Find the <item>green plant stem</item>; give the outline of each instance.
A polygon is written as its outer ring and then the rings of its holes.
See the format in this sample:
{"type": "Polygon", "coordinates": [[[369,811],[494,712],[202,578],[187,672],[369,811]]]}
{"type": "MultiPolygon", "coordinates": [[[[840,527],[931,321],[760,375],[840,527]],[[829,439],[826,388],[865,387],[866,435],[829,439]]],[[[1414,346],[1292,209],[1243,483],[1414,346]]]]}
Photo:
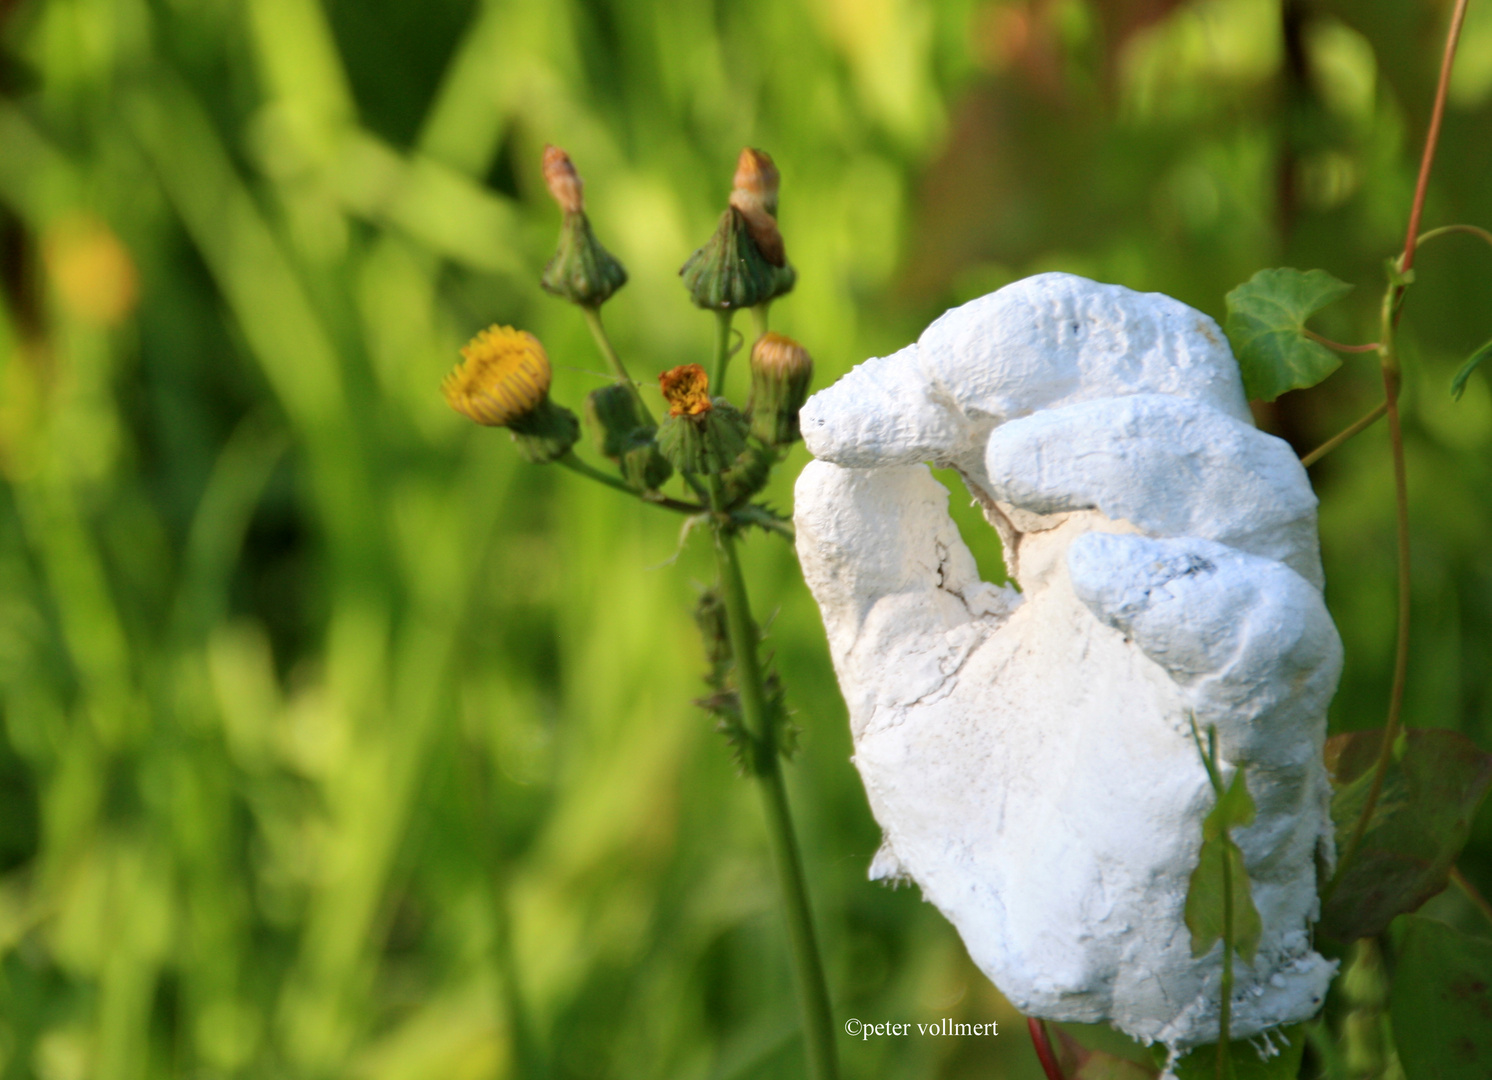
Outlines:
{"type": "Polygon", "coordinates": [[[653,423],[652,415],[642,397],[639,389],[631,378],[609,338],[601,319],[599,308],[581,305],[581,311],[596,343],[616,379],[631,389],[642,414],[650,424],[653,423]]]}
{"type": "Polygon", "coordinates": [[[826,981],[816,941],[802,861],[793,827],[772,720],[769,715],[758,648],[758,632],[752,618],[731,524],[721,511],[724,496],[718,476],[710,478],[710,491],[717,513],[711,523],[730,642],[735,667],[744,723],[753,745],[748,761],[762,796],[768,833],[783,897],[790,946],[794,961],[810,1076],[815,1080],[834,1080],[838,1074],[834,1040],[835,1033],[826,981]]]}
{"type": "Polygon", "coordinates": [[[1464,875],[1455,865],[1449,871],[1450,879],[1492,924],[1492,904],[1464,875]]]}
{"type": "Polygon", "coordinates": [[[697,514],[702,512],[707,508],[701,505],[685,502],[661,495],[640,493],[618,478],[609,475],[593,467],[576,456],[572,450],[556,460],[556,463],[592,480],[630,495],[639,498],[648,503],[681,513],[697,514]]]}
{"type": "Polygon", "coordinates": [[[1419,236],[1416,243],[1417,247],[1422,246],[1429,241],[1448,234],[1464,234],[1476,237],[1492,246],[1492,232],[1469,224],[1453,224],[1431,230],[1419,236]]]}
{"type": "Polygon", "coordinates": [[[717,312],[717,331],[714,364],[714,369],[710,374],[710,387],[712,396],[722,396],[725,392],[725,378],[730,356],[730,343],[731,323],[734,312],[728,309],[717,312]]]}
{"type": "Polygon", "coordinates": [[[759,339],[767,333],[769,328],[768,321],[768,314],[770,301],[750,307],[754,339],[759,339]]]}
{"type": "Polygon", "coordinates": [[[1329,900],[1356,854],[1379,800],[1400,728],[1408,662],[1411,593],[1407,474],[1398,400],[1401,379],[1395,337],[1405,286],[1403,278],[1412,268],[1419,238],[1419,228],[1445,107],[1451,71],[1468,1],[1457,0],[1448,32],[1429,128],[1409,220],[1404,251],[1397,262],[1401,280],[1389,286],[1382,305],[1380,358],[1385,390],[1385,411],[1388,418],[1395,480],[1398,579],[1396,648],[1388,714],[1369,792],[1332,878],[1323,891],[1322,902],[1329,900]]]}
{"type": "Polygon", "coordinates": [[[1216,1074],[1218,1080],[1225,1080],[1232,1075],[1230,1038],[1231,998],[1233,987],[1233,957],[1234,945],[1233,922],[1233,902],[1230,859],[1227,855],[1228,832],[1225,828],[1223,839],[1226,848],[1222,859],[1223,881],[1223,950],[1220,989],[1219,1039],[1216,1074]]]}
{"type": "Polygon", "coordinates": [[[1317,448],[1301,458],[1302,467],[1309,467],[1356,435],[1367,429],[1386,413],[1388,408],[1387,401],[1383,401],[1363,417],[1317,448]]]}

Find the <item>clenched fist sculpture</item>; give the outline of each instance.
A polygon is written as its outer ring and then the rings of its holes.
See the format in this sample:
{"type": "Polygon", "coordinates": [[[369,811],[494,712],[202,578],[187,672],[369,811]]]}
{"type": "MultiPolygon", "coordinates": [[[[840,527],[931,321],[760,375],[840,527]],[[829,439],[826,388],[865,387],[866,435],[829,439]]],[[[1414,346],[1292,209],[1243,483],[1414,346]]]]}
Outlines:
{"type": "Polygon", "coordinates": [[[1290,447],[1252,426],[1234,359],[1214,321],[1176,301],[1062,274],[1040,274],[947,313],[900,353],[868,361],[806,403],[800,421],[812,461],[796,487],[797,546],[805,577],[820,607],[852,726],[856,764],[885,837],[871,876],[911,878],[957,928],[975,962],[1023,1012],[1060,1021],[1108,1021],[1136,1038],[1182,1048],[1217,1040],[1221,945],[1194,959],[1183,907],[1213,795],[1190,725],[1215,726],[1225,783],[1239,766],[1259,810],[1253,825],[1236,831],[1264,932],[1253,964],[1236,963],[1231,1034],[1238,1039],[1315,1014],[1335,967],[1311,949],[1318,871],[1332,861],[1327,779],[1321,760],[1326,711],[1341,669],[1341,644],[1323,602],[1314,494],[1290,447]],[[958,469],[1000,536],[1014,589],[982,582],[925,462],[958,469]]]}

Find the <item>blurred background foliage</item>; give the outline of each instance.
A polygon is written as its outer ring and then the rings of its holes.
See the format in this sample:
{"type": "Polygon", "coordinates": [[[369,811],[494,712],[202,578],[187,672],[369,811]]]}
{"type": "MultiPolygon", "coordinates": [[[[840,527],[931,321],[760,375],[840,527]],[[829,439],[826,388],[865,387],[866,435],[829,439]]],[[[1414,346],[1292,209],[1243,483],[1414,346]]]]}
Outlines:
{"type": "MultiPolygon", "coordinates": [[[[1400,246],[1450,0],[755,0],[3,0],[0,30],[0,1078],[291,1077],[738,1077],[799,1075],[801,1057],[785,942],[756,801],[692,699],[704,664],[688,614],[709,560],[668,518],[567,473],[521,465],[507,438],[451,414],[436,389],[464,340],[494,320],[532,329],[556,361],[555,398],[573,405],[605,378],[577,313],[537,289],[559,222],[537,169],[546,140],[568,148],[588,183],[592,221],[633,277],[605,315],[637,376],[707,357],[713,320],[690,309],[675,272],[714,224],[742,144],[769,149],[783,172],[782,225],[801,282],[773,319],[812,350],[824,385],[862,358],[901,346],[942,309],[1030,273],[1057,268],[1176,296],[1220,318],[1224,292],[1265,265],[1320,266],[1363,287],[1318,324],[1338,340],[1370,340],[1385,258],[1400,246]]],[[[753,536],[747,569],[806,742],[790,777],[839,1019],[1000,1021],[998,1038],[841,1040],[847,1076],[1038,1076],[1022,1027],[929,905],[864,880],[878,837],[859,786],[817,616],[785,543],[753,536]]],[[[1407,411],[1416,593],[1408,723],[1455,728],[1492,749],[1492,391],[1479,374],[1457,404],[1446,390],[1453,367],[1492,331],[1492,254],[1456,237],[1425,250],[1407,312],[1407,411]]],[[[1392,660],[1394,555],[1389,451],[1380,425],[1316,467],[1330,599],[1348,654],[1333,730],[1381,726],[1392,660]]],[[[1492,4],[1473,1],[1425,221],[1492,224],[1492,4]]],[[[1307,450],[1374,405],[1382,392],[1371,356],[1259,413],[1260,423],[1307,450]]],[[[1492,817],[1484,810],[1461,866],[1492,892],[1492,817]]],[[[954,508],[988,575],[1000,574],[994,538],[958,496],[954,508]]],[[[1431,902],[1437,916],[1485,932],[1454,892],[1431,902]]],[[[801,449],[773,494],[785,507],[801,449]]]]}

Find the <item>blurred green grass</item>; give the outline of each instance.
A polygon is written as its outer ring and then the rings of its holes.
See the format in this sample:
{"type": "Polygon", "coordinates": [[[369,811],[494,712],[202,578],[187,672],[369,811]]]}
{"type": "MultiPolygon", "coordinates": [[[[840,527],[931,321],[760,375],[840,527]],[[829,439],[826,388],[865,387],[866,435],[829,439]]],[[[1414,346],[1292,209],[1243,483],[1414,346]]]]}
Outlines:
{"type": "MultiPolygon", "coordinates": [[[[1364,286],[1322,330],[1344,340],[1368,334],[1383,257],[1399,244],[1446,3],[1302,2],[768,0],[745,9],[694,1],[26,0],[0,7],[0,702],[0,1077],[743,1077],[799,1074],[791,977],[757,807],[692,698],[703,663],[688,614],[709,559],[665,518],[567,475],[521,465],[506,438],[450,414],[436,388],[467,336],[493,320],[532,329],[556,361],[555,397],[573,405],[604,377],[580,318],[536,286],[559,222],[537,175],[542,143],[561,143],[580,165],[598,232],[633,276],[605,316],[637,376],[706,356],[712,329],[675,284],[677,267],[714,224],[740,146],[766,147],[783,170],[783,228],[801,282],[773,319],[815,353],[821,383],[906,341],[947,305],[1039,269],[1065,269],[1172,294],[1220,316],[1223,292],[1265,264],[1319,265],[1364,286]]],[[[806,740],[789,773],[839,1017],[1001,1021],[994,1040],[843,1039],[847,1076],[1039,1076],[1018,1020],[915,890],[887,891],[864,880],[878,837],[859,786],[817,616],[785,544],[754,537],[747,572],[806,740]]],[[[1450,240],[1424,257],[1411,307],[1408,412],[1417,586],[1409,722],[1457,728],[1492,746],[1491,392],[1480,375],[1456,405],[1444,389],[1457,360],[1492,331],[1490,255],[1450,240]]],[[[1316,469],[1331,603],[1349,652],[1335,727],[1379,725],[1392,651],[1392,491],[1382,431],[1371,431],[1316,469]]],[[[1474,4],[1427,220],[1492,222],[1492,10],[1474,4]]],[[[1354,360],[1330,383],[1260,415],[1303,450],[1372,406],[1375,374],[1354,360]]],[[[954,511],[989,575],[1000,572],[994,541],[957,491],[954,511]]],[[[1492,819],[1483,814],[1463,869],[1492,889],[1492,819]]],[[[786,507],[799,449],[771,495],[786,507]]],[[[1441,916],[1471,917],[1448,895],[1441,916]]]]}

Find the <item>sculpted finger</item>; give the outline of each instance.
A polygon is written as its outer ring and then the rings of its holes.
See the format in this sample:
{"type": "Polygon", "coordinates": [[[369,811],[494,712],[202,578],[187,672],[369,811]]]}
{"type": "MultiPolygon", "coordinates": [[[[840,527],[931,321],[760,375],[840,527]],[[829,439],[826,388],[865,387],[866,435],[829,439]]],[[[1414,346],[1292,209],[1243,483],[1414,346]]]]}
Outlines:
{"type": "Polygon", "coordinates": [[[1094,532],[1078,538],[1068,550],[1069,574],[1075,593],[1100,621],[1122,632],[1187,691],[1200,725],[1215,721],[1230,750],[1246,760],[1288,765],[1303,757],[1314,760],[1315,749],[1298,734],[1314,730],[1335,689],[1342,659],[1341,644],[1319,591],[1284,564],[1194,538],[1162,539],[1094,532]]]}
{"type": "Polygon", "coordinates": [[[1275,902],[1283,906],[1272,914],[1285,925],[1301,925],[1312,916],[1313,892],[1291,884],[1311,867],[1317,850],[1331,863],[1329,788],[1320,766],[1325,714],[1343,665],[1340,639],[1318,590],[1285,565],[1208,541],[1090,533],[1073,542],[1067,557],[1074,592],[1099,620],[1123,633],[1179,684],[1200,728],[1215,724],[1224,761],[1248,766],[1247,783],[1259,813],[1255,823],[1239,835],[1262,911],[1275,902]]]}
{"type": "Polygon", "coordinates": [[[980,581],[973,559],[947,513],[948,493],[922,465],[870,470],[849,469],[817,460],[804,468],[795,488],[797,548],[804,577],[822,612],[833,658],[858,738],[878,706],[895,707],[932,699],[952,685],[951,678],[970,651],[1001,623],[1019,601],[1017,593],[980,581]]]}
{"type": "Polygon", "coordinates": [[[855,468],[928,462],[957,467],[979,485],[984,474],[983,444],[991,428],[1034,411],[1089,399],[1143,393],[1174,395],[1204,404],[1244,422],[1249,416],[1236,365],[1216,324],[1207,316],[1171,298],[1051,272],[1027,278],[947,312],[927,328],[916,344],[887,357],[868,360],[827,390],[813,396],[800,413],[805,443],[816,457],[855,468]]]}
{"type": "Polygon", "coordinates": [[[1018,419],[996,429],[988,439],[985,462],[993,498],[1039,514],[1097,508],[1112,519],[1124,519],[1150,535],[1200,537],[1284,563],[1319,589],[1323,582],[1316,536],[1316,501],[1303,468],[1287,444],[1223,413],[1191,401],[1162,395],[1136,395],[1083,402],[1018,419]]]}
{"type": "Polygon", "coordinates": [[[932,460],[946,465],[974,444],[962,417],[938,398],[918,363],[919,346],[915,343],[889,356],[866,360],[832,386],[812,396],[800,410],[800,425],[806,446],[815,457],[849,468],[909,465],[932,460]]]}

